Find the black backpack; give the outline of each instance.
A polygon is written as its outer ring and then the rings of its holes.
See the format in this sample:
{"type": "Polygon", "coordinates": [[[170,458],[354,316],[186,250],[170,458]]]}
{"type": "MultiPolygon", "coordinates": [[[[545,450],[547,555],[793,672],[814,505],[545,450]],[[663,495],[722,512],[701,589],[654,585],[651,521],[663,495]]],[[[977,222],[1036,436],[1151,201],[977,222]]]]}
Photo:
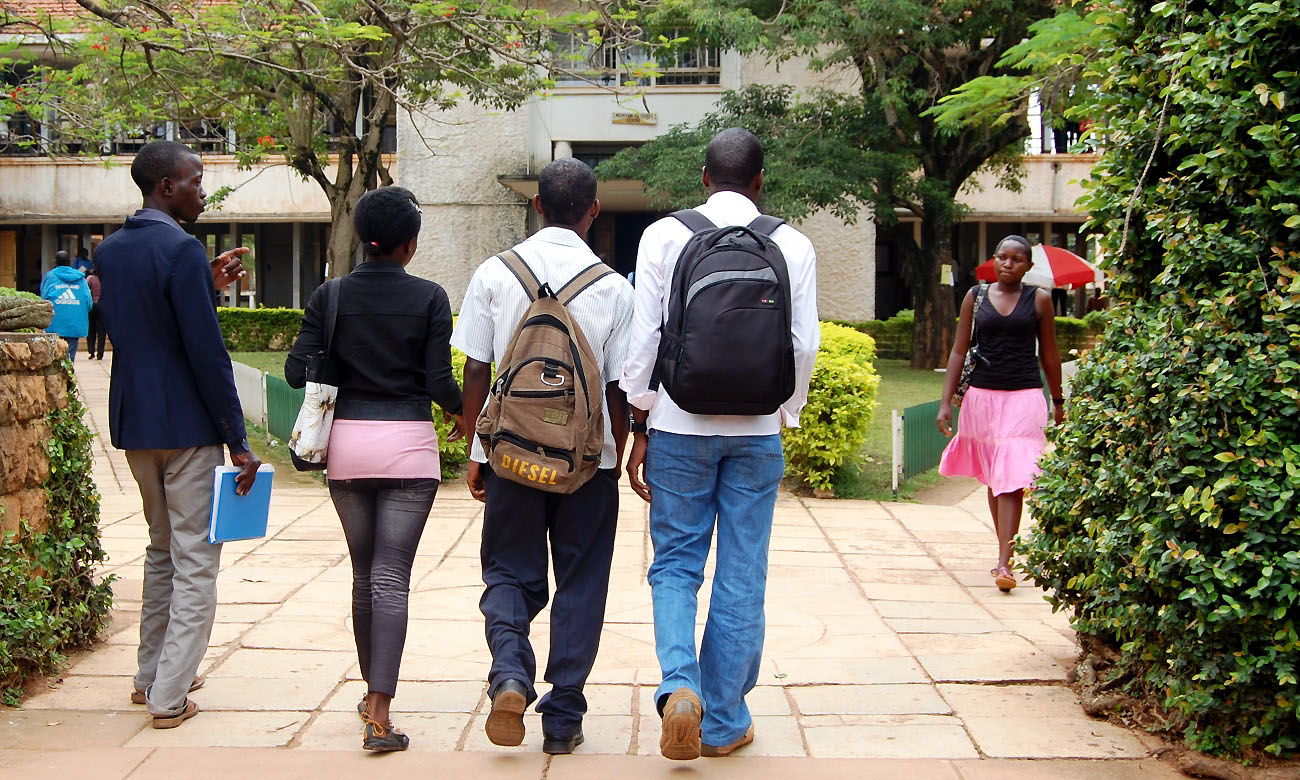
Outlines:
{"type": "Polygon", "coordinates": [[[669,312],[662,328],[656,363],[649,388],[656,391],[661,383],[672,399],[686,413],[713,415],[764,415],[773,413],[794,394],[795,373],[791,323],[791,296],[788,268],[784,256],[769,236],[784,220],[762,214],[747,226],[717,227],[696,210],[683,210],[671,214],[694,232],[677,261],[669,294],[669,312]]]}

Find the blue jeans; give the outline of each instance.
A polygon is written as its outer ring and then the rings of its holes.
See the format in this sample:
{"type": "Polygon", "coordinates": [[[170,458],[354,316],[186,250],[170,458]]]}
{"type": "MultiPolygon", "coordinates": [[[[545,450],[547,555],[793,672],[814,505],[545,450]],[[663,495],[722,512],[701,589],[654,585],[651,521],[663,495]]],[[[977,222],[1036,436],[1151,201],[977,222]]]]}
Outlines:
{"type": "Polygon", "coordinates": [[[652,589],[657,654],[664,678],[655,696],[661,708],[668,695],[683,686],[696,692],[703,702],[702,742],[724,746],[741,737],[753,722],[744,698],[757,681],[765,631],[764,608],[768,548],[775,502],[785,463],[778,434],[759,436],[698,436],[651,431],[644,470],[651,491],[650,526],[655,555],[647,577],[652,589]],[[694,643],[698,597],[716,521],[717,557],[708,618],[698,657],[694,643]]]}

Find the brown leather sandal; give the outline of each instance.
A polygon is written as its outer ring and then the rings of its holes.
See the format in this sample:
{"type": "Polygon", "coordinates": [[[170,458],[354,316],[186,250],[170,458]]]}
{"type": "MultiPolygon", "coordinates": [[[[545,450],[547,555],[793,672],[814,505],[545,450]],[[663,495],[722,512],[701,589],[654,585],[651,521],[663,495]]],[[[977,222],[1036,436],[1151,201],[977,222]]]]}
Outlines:
{"type": "Polygon", "coordinates": [[[991,570],[990,573],[994,579],[996,586],[1003,592],[1008,592],[1017,586],[1017,582],[1009,567],[1005,566],[998,566],[991,570]]]}

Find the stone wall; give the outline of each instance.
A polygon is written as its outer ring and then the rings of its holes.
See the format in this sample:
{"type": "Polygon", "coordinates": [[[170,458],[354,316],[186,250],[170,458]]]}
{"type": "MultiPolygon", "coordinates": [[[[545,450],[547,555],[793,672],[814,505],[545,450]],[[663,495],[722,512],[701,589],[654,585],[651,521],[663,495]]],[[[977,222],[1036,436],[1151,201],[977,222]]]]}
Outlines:
{"type": "Polygon", "coordinates": [[[66,355],[68,345],[61,339],[51,334],[0,333],[0,511],[0,531],[18,530],[20,518],[24,518],[35,531],[43,531],[47,528],[46,495],[42,486],[50,470],[44,445],[50,436],[46,416],[50,410],[65,407],[68,402],[68,379],[59,364],[66,355]]]}

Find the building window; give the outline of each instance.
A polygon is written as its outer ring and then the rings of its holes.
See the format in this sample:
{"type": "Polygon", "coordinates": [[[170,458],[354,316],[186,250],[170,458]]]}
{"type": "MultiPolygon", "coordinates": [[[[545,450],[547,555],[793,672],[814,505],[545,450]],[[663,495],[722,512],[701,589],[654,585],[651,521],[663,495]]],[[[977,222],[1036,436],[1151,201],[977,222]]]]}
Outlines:
{"type": "MultiPolygon", "coordinates": [[[[643,44],[593,46],[582,33],[560,33],[553,37],[551,76],[559,87],[601,86],[606,87],[641,87],[719,85],[721,73],[721,55],[719,47],[687,44],[669,51],[658,51],[643,44]]],[[[667,35],[671,38],[682,37],[680,31],[673,30],[667,35]]]]}

